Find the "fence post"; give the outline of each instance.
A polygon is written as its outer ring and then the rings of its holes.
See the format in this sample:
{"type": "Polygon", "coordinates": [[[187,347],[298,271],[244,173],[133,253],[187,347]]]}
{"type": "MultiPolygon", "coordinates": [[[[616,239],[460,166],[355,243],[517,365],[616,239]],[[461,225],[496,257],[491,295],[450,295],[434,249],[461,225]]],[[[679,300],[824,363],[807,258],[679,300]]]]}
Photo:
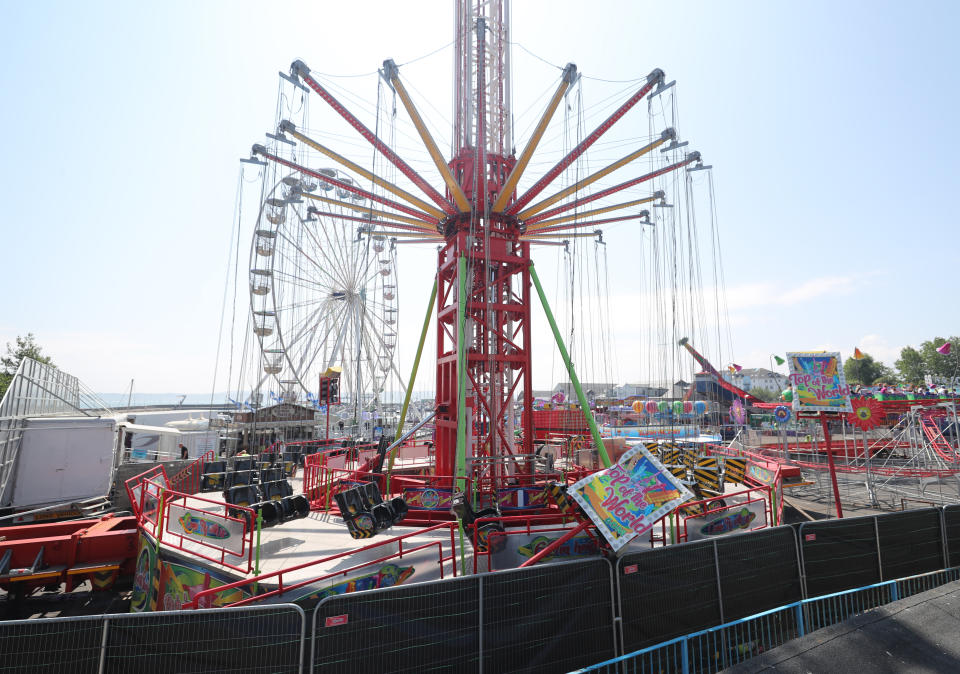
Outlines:
{"type": "Polygon", "coordinates": [[[109,625],[109,618],[104,618],[101,642],[98,667],[98,673],[101,674],[105,671],[105,664],[107,645],[109,625]]]}
{"type": "Polygon", "coordinates": [[[484,620],[483,583],[483,574],[477,575],[478,581],[478,667],[479,674],[483,674],[483,624],[484,620]]]}
{"type": "Polygon", "coordinates": [[[685,636],[681,642],[682,651],[681,656],[682,674],[689,674],[689,657],[687,645],[688,645],[688,640],[685,636]]]}
{"type": "Polygon", "coordinates": [[[941,537],[941,547],[943,558],[943,569],[948,569],[950,564],[946,524],[946,506],[939,508],[941,537]]]}
{"type": "Polygon", "coordinates": [[[724,618],[724,610],[721,585],[721,580],[719,568],[718,549],[718,544],[716,538],[713,541],[713,549],[714,557],[715,573],[718,597],[718,601],[720,614],[720,624],[724,624],[726,622],[724,618]]]}
{"type": "Polygon", "coordinates": [[[899,592],[896,579],[895,581],[891,581],[891,601],[897,601],[899,598],[899,592]]]}
{"type": "Polygon", "coordinates": [[[802,601],[796,604],[797,621],[798,631],[798,636],[803,637],[805,634],[805,628],[803,610],[804,605],[802,601]]]}
{"type": "Polygon", "coordinates": [[[878,563],[879,579],[881,582],[885,580],[883,572],[882,561],[878,523],[878,516],[873,516],[874,523],[876,544],[878,563]]]}

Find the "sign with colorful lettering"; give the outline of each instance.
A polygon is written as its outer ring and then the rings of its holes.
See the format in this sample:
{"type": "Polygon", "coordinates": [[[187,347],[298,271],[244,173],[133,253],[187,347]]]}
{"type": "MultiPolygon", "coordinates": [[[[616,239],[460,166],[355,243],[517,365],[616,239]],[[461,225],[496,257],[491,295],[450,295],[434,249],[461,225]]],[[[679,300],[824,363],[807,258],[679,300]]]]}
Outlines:
{"type": "Polygon", "coordinates": [[[190,509],[175,505],[171,505],[168,510],[167,531],[177,534],[211,547],[222,549],[237,555],[243,554],[244,525],[243,521],[208,512],[198,509],[190,509]]]}
{"type": "Polygon", "coordinates": [[[694,496],[691,492],[642,446],[637,446],[625,453],[617,464],[605,470],[593,474],[572,485],[567,491],[585,511],[614,550],[618,551],[638,535],[645,532],[660,518],[694,496]]]}
{"type": "Polygon", "coordinates": [[[746,503],[734,504],[723,509],[700,516],[690,517],[685,520],[685,528],[688,542],[710,538],[762,528],[768,526],[765,502],[761,500],[754,500],[746,503]]]}
{"type": "Polygon", "coordinates": [[[850,400],[850,390],[846,383],[841,359],[839,352],[788,352],[789,377],[793,391],[793,408],[795,412],[827,411],[842,412],[852,412],[850,400]]]}

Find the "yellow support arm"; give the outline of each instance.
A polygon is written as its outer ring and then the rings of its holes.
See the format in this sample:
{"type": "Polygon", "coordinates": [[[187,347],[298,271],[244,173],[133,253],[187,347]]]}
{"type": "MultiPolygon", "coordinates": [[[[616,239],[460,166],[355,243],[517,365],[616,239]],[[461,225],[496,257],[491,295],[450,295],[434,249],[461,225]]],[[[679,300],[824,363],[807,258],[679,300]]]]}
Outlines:
{"type": "Polygon", "coordinates": [[[590,218],[597,215],[621,209],[639,205],[651,202],[657,199],[663,198],[663,193],[660,192],[652,196],[631,201],[560,217],[536,223],[527,227],[527,232],[534,232],[538,230],[568,222],[579,221],[590,218]]]}
{"type": "Polygon", "coordinates": [[[577,75],[576,65],[569,63],[564,70],[561,82],[549,103],[541,119],[507,179],[492,208],[493,212],[502,212],[506,206],[528,164],[563,96],[576,79],[577,75]]]}
{"type": "Polygon", "coordinates": [[[384,72],[402,102],[445,183],[450,191],[457,206],[462,213],[470,213],[471,205],[461,187],[455,180],[448,166],[410,97],[400,80],[398,68],[391,58],[383,62],[384,72]]]}
{"type": "Polygon", "coordinates": [[[569,187],[519,213],[517,218],[522,221],[531,217],[549,206],[586,187],[616,170],[657,148],[669,140],[673,140],[677,137],[675,132],[672,128],[668,128],[661,135],[660,139],[646,145],[595,173],[581,180],[569,187]]]}
{"type": "Polygon", "coordinates": [[[363,214],[386,218],[397,221],[424,228],[425,231],[434,231],[428,229],[425,222],[414,218],[400,215],[396,213],[374,209],[368,206],[348,202],[334,199],[306,192],[302,192],[300,196],[324,203],[337,206],[355,211],[363,214]]]}
{"type": "Polygon", "coordinates": [[[283,133],[288,134],[305,144],[354,172],[360,175],[424,211],[438,220],[445,218],[446,214],[437,207],[426,202],[392,184],[337,153],[297,131],[292,122],[285,120],[280,123],[279,130],[283,133]]]}

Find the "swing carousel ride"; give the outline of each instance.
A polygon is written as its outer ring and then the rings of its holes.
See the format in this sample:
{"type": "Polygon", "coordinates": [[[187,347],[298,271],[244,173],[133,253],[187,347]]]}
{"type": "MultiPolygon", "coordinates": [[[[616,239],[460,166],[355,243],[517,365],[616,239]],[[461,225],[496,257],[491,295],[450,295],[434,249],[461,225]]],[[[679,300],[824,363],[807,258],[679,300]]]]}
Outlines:
{"type": "MultiPolygon", "coordinates": [[[[202,458],[195,468],[199,491],[223,491],[223,530],[241,529],[249,545],[225,550],[213,567],[222,575],[201,590],[178,593],[171,604],[198,607],[269,601],[314,601],[335,593],[458,574],[507,568],[628,546],[648,546],[687,540],[687,519],[751,503],[753,528],[774,524],[777,509],[770,485],[747,484],[744,460],[707,454],[706,445],[675,442],[678,431],[654,439],[602,437],[595,415],[613,396],[619,364],[613,338],[619,324],[643,316],[629,367],[671,387],[691,379],[693,362],[676,347],[688,338],[723,361],[729,349],[712,173],[678,130],[676,87],[659,68],[627,83],[590,78],[573,65],[552,66],[537,58],[530,67],[549,68],[554,78],[543,95],[517,93],[512,79],[513,49],[508,0],[479,3],[457,0],[454,13],[452,118],[446,139],[422,111],[433,105],[410,84],[422,58],[401,66],[387,58],[376,74],[376,105],[298,59],[280,77],[276,123],[243,161],[238,226],[253,232],[248,269],[250,308],[244,355],[231,377],[249,423],[307,412],[320,433],[301,439],[282,436],[255,457],[202,458]],[[652,470],[645,490],[654,527],[638,525],[614,545],[597,532],[570,486],[619,460],[623,470],[652,470]],[[435,276],[412,373],[405,378],[398,367],[398,251],[423,251],[435,247],[435,276]],[[607,242],[630,248],[631,305],[611,311],[607,242]],[[549,335],[550,357],[537,356],[538,366],[568,380],[569,395],[542,405],[534,399],[533,348],[540,334],[549,335]],[[411,397],[431,323],[435,334],[434,400],[407,423],[411,397]],[[273,524],[306,516],[296,537],[273,524]],[[343,556],[364,573],[344,584],[343,556]],[[368,545],[342,553],[346,534],[368,545]],[[541,308],[549,330],[534,327],[534,306],[541,308]],[[551,291],[538,274],[541,267],[557,279],[551,291]],[[596,88],[600,102],[587,104],[585,90],[596,88]]],[[[140,476],[129,483],[132,501],[203,508],[203,518],[215,517],[216,506],[199,506],[195,494],[174,494],[159,476],[140,476]]],[[[650,424],[707,418],[715,403],[687,398],[667,409],[632,408],[650,424]]],[[[186,534],[173,542],[141,511],[142,528],[173,554],[194,554],[199,543],[186,534]]],[[[600,420],[615,427],[615,415],[600,420]]]]}

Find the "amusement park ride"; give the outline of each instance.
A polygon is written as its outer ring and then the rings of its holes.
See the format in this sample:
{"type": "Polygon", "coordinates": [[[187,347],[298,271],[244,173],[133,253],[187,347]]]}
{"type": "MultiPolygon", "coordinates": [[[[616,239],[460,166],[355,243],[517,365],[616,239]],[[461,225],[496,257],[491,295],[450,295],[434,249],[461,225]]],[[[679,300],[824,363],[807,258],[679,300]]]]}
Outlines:
{"type": "MultiPolygon", "coordinates": [[[[455,1],[453,130],[450,159],[445,158],[409,93],[395,61],[386,60],[379,75],[399,99],[443,184],[434,185],[350,111],[303,61],[295,61],[283,81],[320,99],[374,148],[376,159],[371,170],[313,138],[309,125],[280,117],[270,145],[254,144],[249,162],[264,168],[250,272],[252,330],[261,348],[257,390],[268,380],[280,386],[280,403],[320,383],[319,403],[348,402],[356,415],[383,392],[396,344],[396,287],[393,255],[397,241],[437,243],[436,279],[415,363],[419,363],[430,319],[436,324],[436,407],[405,432],[404,424],[418,365],[409,379],[395,440],[366,445],[328,440],[274,446],[256,457],[220,458],[208,453],[171,480],[160,467],[127,480],[127,492],[141,532],[134,593],[136,610],[242,604],[264,601],[317,600],[335,593],[402,582],[415,572],[413,559],[437,548],[439,557],[417,567],[418,574],[468,573],[469,538],[474,571],[509,567],[493,561],[490,533],[525,535],[526,566],[544,560],[577,535],[594,554],[606,545],[565,489],[612,462],[533,264],[531,248],[599,234],[598,226],[622,221],[653,225],[644,204],[667,206],[657,178],[707,168],[672,128],[653,129],[620,158],[592,171],[567,172],[642,100],[654,100],[673,86],[658,68],[641,78],[626,99],[542,174],[528,178],[541,163],[537,151],[553,117],[580,76],[575,65],[568,63],[522,150],[514,148],[508,0],[455,1]],[[535,444],[531,314],[535,294],[542,306],[576,395],[583,426],[558,453],[546,457],[535,444]],[[386,540],[301,563],[304,556],[342,549],[345,534],[364,540],[399,523],[411,529],[386,540]],[[271,525],[306,516],[309,509],[325,515],[306,519],[296,538],[271,525]],[[414,433],[429,421],[435,426],[433,442],[418,441],[414,433]],[[302,463],[302,494],[293,495],[290,483],[302,463]],[[317,155],[338,165],[336,169],[307,165],[317,155]],[[630,174],[612,185],[606,179],[621,170],[630,174]],[[635,169],[643,157],[651,160],[647,171],[635,169]],[[366,373],[359,353],[372,353],[366,373]],[[198,494],[222,490],[223,500],[198,494]],[[341,364],[336,380],[322,378],[341,364]],[[595,460],[580,462],[582,451],[595,460]]],[[[706,480],[711,496],[685,513],[691,527],[724,493],[723,482],[734,482],[760,527],[777,521],[772,482],[746,484],[746,462],[735,456],[716,458],[669,442],[645,446],[662,460],[644,491],[664,518],[644,542],[686,539],[686,521],[664,519],[689,493],[678,480],[706,480]],[[653,489],[658,474],[678,488],[653,489]]]]}
{"type": "MultiPolygon", "coordinates": [[[[689,152],[678,161],[592,193],[589,186],[660,147],[664,150],[680,147],[674,129],[668,129],[620,159],[560,190],[551,187],[561,174],[645,97],[657,96],[669,88],[660,69],[650,73],[627,100],[527,189],[519,188],[547,128],[566,92],[578,80],[576,65],[568,64],[543,114],[521,152],[515,154],[510,95],[510,31],[506,1],[477,4],[464,0],[456,3],[454,118],[452,158],[446,161],[408,93],[395,62],[386,60],[381,72],[403,104],[443,183],[443,194],[399,156],[316,79],[301,60],[291,65],[291,78],[309,88],[345,120],[422,193],[416,196],[313,140],[285,119],[279,126],[280,135],[310,147],[381,188],[382,193],[329,177],[326,172],[291,161],[259,144],[252,147],[254,155],[371,202],[364,215],[348,218],[368,225],[367,235],[411,234],[440,244],[435,288],[437,337],[435,476],[464,479],[469,462],[480,490],[491,494],[506,477],[533,470],[533,416],[527,415],[518,438],[514,426],[517,392],[523,390],[522,408],[532,409],[531,303],[535,287],[551,322],[552,318],[531,260],[531,245],[550,243],[611,222],[648,221],[648,213],[637,207],[662,199],[662,192],[584,211],[584,206],[700,162],[698,152],[689,152]],[[605,219],[597,216],[618,211],[622,213],[605,219]]],[[[589,407],[568,358],[564,358],[581,405],[589,417],[589,407]]],[[[594,428],[594,439],[601,454],[605,451],[594,428]]],[[[558,331],[558,349],[566,353],[558,331]]]]}

